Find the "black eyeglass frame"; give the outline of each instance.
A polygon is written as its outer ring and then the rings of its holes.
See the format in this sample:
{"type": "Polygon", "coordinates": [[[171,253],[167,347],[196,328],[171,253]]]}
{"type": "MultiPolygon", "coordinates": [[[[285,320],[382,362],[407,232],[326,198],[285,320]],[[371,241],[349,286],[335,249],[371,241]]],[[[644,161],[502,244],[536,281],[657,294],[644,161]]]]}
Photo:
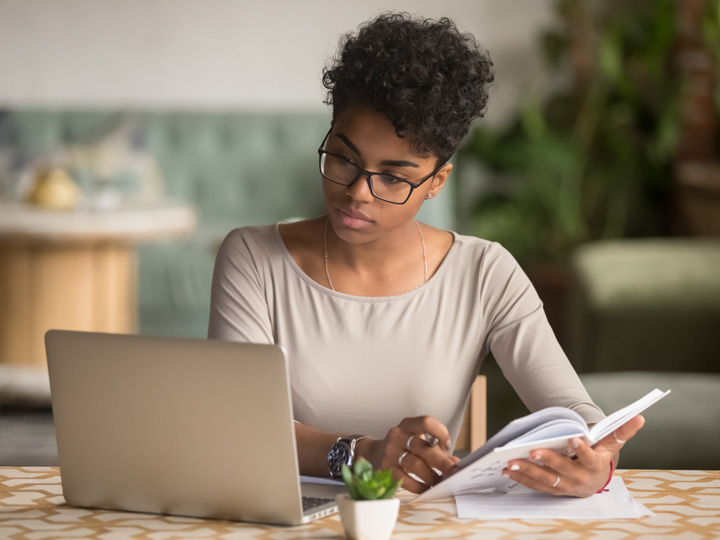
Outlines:
{"type": "Polygon", "coordinates": [[[329,152],[323,149],[326,142],[332,130],[332,127],[325,136],[318,150],[319,157],[318,164],[321,175],[326,179],[341,186],[350,186],[356,182],[360,176],[364,177],[373,196],[377,199],[390,204],[402,205],[406,203],[412,195],[413,191],[429,179],[434,177],[445,164],[441,164],[428,175],[417,182],[413,182],[384,173],[372,172],[362,168],[343,156],[329,152]],[[371,178],[376,175],[387,176],[409,185],[411,189],[406,198],[403,202],[399,202],[389,201],[376,195],[373,189],[371,178]],[[348,184],[341,183],[326,176],[322,170],[322,158],[323,154],[329,155],[344,160],[356,168],[357,174],[353,181],[348,184]]]}

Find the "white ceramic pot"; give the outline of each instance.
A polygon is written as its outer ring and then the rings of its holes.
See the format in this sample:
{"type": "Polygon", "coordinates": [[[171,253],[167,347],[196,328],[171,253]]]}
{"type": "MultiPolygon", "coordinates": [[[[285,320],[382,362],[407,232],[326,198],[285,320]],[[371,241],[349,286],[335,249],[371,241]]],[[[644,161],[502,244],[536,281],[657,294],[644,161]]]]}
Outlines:
{"type": "Polygon", "coordinates": [[[354,501],[349,494],[339,494],[337,498],[338,508],[344,530],[347,538],[354,540],[388,540],[392,534],[398,515],[400,503],[400,499],[394,498],[369,501],[354,501]]]}

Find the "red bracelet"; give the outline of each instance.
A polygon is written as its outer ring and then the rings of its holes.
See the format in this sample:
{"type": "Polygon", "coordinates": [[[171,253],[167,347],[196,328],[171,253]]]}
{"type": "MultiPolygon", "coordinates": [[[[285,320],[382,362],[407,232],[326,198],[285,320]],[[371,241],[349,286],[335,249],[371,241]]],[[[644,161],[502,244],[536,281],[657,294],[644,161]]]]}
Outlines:
{"type": "Polygon", "coordinates": [[[601,493],[609,490],[605,488],[607,488],[612,479],[615,467],[614,461],[615,460],[611,459],[610,464],[610,473],[608,478],[606,482],[603,487],[599,490],[598,489],[597,493],[601,493]]]}

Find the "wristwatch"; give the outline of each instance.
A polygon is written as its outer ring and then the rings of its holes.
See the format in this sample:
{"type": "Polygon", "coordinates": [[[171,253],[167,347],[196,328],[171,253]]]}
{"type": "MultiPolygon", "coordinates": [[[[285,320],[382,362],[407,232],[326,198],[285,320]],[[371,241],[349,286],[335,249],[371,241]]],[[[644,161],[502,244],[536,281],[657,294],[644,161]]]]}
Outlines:
{"type": "Polygon", "coordinates": [[[355,434],[347,437],[339,437],[331,448],[328,454],[328,463],[330,474],[333,479],[342,479],[342,465],[345,464],[350,468],[354,462],[355,454],[355,446],[358,441],[367,437],[362,435],[355,434]]]}

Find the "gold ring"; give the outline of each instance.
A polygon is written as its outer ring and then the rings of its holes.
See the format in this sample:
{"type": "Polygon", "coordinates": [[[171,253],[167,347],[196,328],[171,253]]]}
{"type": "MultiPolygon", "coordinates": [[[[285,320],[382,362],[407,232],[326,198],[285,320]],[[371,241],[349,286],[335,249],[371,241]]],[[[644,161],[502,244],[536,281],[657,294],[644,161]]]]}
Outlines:
{"type": "Polygon", "coordinates": [[[555,487],[559,484],[560,480],[560,478],[559,474],[555,473],[557,474],[557,477],[555,481],[552,485],[551,487],[555,487]]]}
{"type": "Polygon", "coordinates": [[[624,444],[628,441],[624,440],[623,440],[618,437],[617,436],[615,432],[613,432],[613,436],[617,443],[618,442],[620,444],[624,444]]]}
{"type": "Polygon", "coordinates": [[[405,452],[399,457],[398,461],[398,465],[402,467],[402,462],[403,458],[410,452],[405,452]]]}

